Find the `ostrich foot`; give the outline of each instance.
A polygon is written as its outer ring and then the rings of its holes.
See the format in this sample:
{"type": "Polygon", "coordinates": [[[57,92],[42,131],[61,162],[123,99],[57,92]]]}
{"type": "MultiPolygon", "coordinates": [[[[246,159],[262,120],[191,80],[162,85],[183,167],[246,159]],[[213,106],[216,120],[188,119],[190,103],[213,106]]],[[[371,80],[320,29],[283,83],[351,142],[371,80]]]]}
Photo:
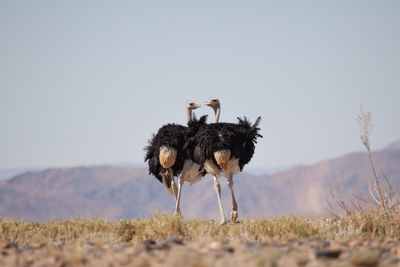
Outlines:
{"type": "Polygon", "coordinates": [[[238,212],[235,210],[231,210],[230,217],[230,219],[232,223],[236,223],[237,221],[238,216],[238,212]]]}
{"type": "Polygon", "coordinates": [[[182,215],[180,211],[181,210],[175,210],[174,215],[175,216],[182,217],[182,215]]]}

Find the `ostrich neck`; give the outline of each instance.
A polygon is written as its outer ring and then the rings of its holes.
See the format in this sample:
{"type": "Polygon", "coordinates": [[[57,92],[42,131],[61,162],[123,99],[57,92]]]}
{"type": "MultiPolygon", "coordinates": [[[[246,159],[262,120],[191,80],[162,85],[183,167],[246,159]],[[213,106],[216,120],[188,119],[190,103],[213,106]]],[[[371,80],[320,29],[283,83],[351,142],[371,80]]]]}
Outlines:
{"type": "Polygon", "coordinates": [[[216,118],[215,116],[215,123],[218,123],[219,122],[220,112],[220,108],[217,108],[215,114],[216,118]]]}
{"type": "Polygon", "coordinates": [[[191,108],[187,108],[186,110],[187,122],[189,122],[192,118],[192,109],[191,108]]]}

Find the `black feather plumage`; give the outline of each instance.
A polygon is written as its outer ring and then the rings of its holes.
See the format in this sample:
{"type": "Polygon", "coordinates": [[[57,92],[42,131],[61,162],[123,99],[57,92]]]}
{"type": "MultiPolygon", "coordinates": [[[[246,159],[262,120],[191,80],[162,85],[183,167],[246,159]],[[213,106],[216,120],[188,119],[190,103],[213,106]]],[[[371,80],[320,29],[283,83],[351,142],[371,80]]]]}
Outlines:
{"type": "Polygon", "coordinates": [[[258,137],[262,137],[259,133],[260,128],[257,127],[259,120],[252,126],[245,116],[245,119],[238,118],[238,123],[213,123],[208,125],[204,125],[198,129],[195,135],[187,139],[185,146],[186,155],[195,162],[201,165],[203,165],[207,159],[211,159],[218,166],[214,157],[214,152],[221,150],[228,149],[231,151],[231,158],[234,157],[239,159],[239,167],[241,171],[245,165],[250,162],[254,152],[258,137]]]}
{"type": "Polygon", "coordinates": [[[166,178],[166,185],[170,187],[172,178],[167,176],[167,169],[163,168],[159,160],[160,147],[165,146],[175,149],[177,153],[176,159],[174,164],[171,168],[175,177],[181,173],[185,159],[187,159],[187,139],[188,139],[196,135],[198,131],[206,126],[206,122],[207,116],[202,116],[198,121],[194,115],[193,119],[188,122],[188,127],[175,124],[168,124],[163,126],[158,130],[157,134],[153,134],[152,138],[148,142],[149,144],[144,149],[146,153],[145,157],[145,161],[148,161],[149,173],[153,175],[161,182],[163,182],[163,178],[166,178]]]}
{"type": "MultiPolygon", "coordinates": [[[[163,176],[166,176],[167,170],[162,167],[159,160],[160,147],[165,146],[175,149],[177,153],[176,159],[174,164],[171,168],[175,176],[179,174],[182,169],[185,157],[183,149],[188,128],[184,126],[175,124],[168,124],[161,127],[157,133],[149,140],[149,144],[144,149],[146,153],[145,157],[145,161],[148,161],[149,169],[149,174],[153,175],[161,182],[163,182],[163,176]]],[[[167,186],[170,187],[170,180],[167,181],[167,186]]]]}

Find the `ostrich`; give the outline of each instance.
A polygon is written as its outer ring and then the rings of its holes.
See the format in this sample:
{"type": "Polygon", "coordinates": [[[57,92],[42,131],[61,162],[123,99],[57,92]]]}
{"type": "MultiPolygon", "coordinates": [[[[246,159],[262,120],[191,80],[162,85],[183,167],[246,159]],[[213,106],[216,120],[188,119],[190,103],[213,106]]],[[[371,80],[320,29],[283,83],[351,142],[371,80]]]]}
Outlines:
{"type": "MultiPolygon", "coordinates": [[[[149,145],[144,149],[146,153],[145,157],[145,161],[148,161],[149,170],[149,174],[153,174],[159,181],[163,183],[169,193],[177,200],[178,192],[174,177],[179,175],[182,171],[185,161],[185,155],[183,148],[188,128],[184,126],[176,124],[168,124],[161,127],[158,131],[149,141],[149,145]]],[[[188,122],[192,120],[192,110],[199,108],[199,105],[191,101],[187,101],[186,106],[186,113],[188,122]]],[[[177,205],[178,209],[175,209],[175,214],[180,214],[179,205],[177,205]]]]}
{"type": "MultiPolygon", "coordinates": [[[[207,126],[206,121],[207,116],[202,116],[199,121],[194,117],[192,120],[188,115],[188,131],[186,137],[186,141],[185,145],[183,149],[186,156],[182,170],[182,171],[178,177],[178,192],[176,200],[176,206],[175,211],[179,211],[177,212],[180,213],[180,203],[182,188],[185,181],[190,182],[190,185],[192,185],[200,180],[206,173],[203,167],[203,165],[194,160],[194,157],[195,137],[198,132],[201,131],[207,126]]],[[[216,98],[211,98],[206,104],[214,109],[215,113],[215,122],[219,122],[220,110],[220,101],[216,98]]]]}
{"type": "MultiPolygon", "coordinates": [[[[197,163],[192,160],[191,150],[185,145],[183,148],[183,152],[185,156],[183,160],[183,166],[174,174],[178,174],[178,189],[176,194],[175,192],[176,205],[174,215],[181,215],[180,208],[180,204],[182,189],[184,182],[190,182],[190,185],[194,184],[202,178],[206,173],[202,165],[197,163]]],[[[194,115],[192,120],[192,112],[187,108],[188,129],[184,138],[186,142],[186,140],[194,138],[198,131],[202,130],[207,126],[206,121],[207,116],[202,116],[198,121],[194,115]]],[[[216,123],[219,119],[219,112],[220,104],[218,99],[214,98],[209,100],[209,106],[215,108],[216,112],[216,123]]],[[[176,193],[176,187],[175,183],[173,188],[176,193]]]]}
{"type": "Polygon", "coordinates": [[[216,122],[203,127],[198,131],[194,137],[188,138],[184,147],[190,151],[186,153],[194,163],[202,165],[206,172],[214,176],[214,187],[217,193],[218,201],[221,217],[221,224],[225,224],[226,220],[221,201],[221,187],[217,177],[222,175],[227,177],[227,182],[231,191],[232,199],[232,207],[230,215],[231,222],[235,222],[238,216],[237,205],[233,189],[233,175],[241,171],[245,165],[249,162],[253,156],[258,137],[262,137],[258,132],[259,130],[258,125],[261,119],[259,116],[256,121],[252,126],[246,118],[242,119],[238,118],[239,122],[237,124],[231,123],[218,123],[220,112],[220,105],[218,99],[210,99],[206,104],[214,109],[216,116],[216,122]]]}

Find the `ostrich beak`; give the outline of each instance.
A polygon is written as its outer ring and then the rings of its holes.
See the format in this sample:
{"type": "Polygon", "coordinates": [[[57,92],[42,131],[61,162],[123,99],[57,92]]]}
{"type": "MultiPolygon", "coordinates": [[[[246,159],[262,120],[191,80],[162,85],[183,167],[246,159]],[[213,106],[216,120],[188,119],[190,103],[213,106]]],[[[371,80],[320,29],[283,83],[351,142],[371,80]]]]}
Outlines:
{"type": "Polygon", "coordinates": [[[201,105],[199,104],[194,104],[193,109],[196,109],[201,107],[201,105]]]}
{"type": "Polygon", "coordinates": [[[207,106],[211,107],[212,106],[212,102],[210,100],[205,102],[204,102],[206,106],[207,106]]]}

